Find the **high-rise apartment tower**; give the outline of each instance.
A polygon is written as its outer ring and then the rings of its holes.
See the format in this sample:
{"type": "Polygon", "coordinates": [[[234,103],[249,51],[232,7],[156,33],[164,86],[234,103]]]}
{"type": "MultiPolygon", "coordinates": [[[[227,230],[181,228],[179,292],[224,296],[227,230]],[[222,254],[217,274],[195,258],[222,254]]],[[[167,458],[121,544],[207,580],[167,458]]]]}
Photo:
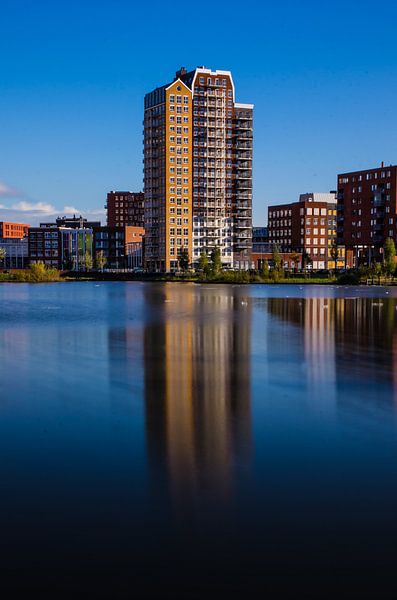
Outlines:
{"type": "Polygon", "coordinates": [[[223,265],[245,269],[251,266],[252,232],[252,121],[253,105],[236,103],[233,79],[229,71],[212,71],[202,66],[189,73],[183,68],[178,71],[173,82],[157,89],[145,96],[144,143],[145,226],[146,232],[145,263],[150,270],[171,271],[177,268],[179,256],[183,248],[188,250],[190,262],[197,264],[202,253],[209,255],[216,246],[220,249],[223,265]]]}

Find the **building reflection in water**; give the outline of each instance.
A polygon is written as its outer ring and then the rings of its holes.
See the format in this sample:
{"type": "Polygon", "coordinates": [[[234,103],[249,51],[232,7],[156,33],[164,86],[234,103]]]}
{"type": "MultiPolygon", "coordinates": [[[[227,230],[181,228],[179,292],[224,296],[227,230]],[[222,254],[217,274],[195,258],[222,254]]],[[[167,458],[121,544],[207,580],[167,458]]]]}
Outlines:
{"type": "Polygon", "coordinates": [[[269,312],[283,321],[299,325],[301,329],[301,348],[304,365],[304,377],[307,388],[307,397],[313,408],[330,413],[334,411],[342,396],[346,405],[346,379],[357,382],[365,380],[366,386],[359,401],[377,401],[374,391],[382,389],[381,397],[386,398],[395,403],[397,396],[397,385],[396,370],[392,367],[397,364],[397,319],[395,298],[380,299],[363,297],[331,298],[310,298],[268,298],[266,301],[269,312]]]}
{"type": "Polygon", "coordinates": [[[239,288],[219,287],[197,289],[193,286],[166,285],[147,289],[144,344],[146,425],[147,449],[151,472],[154,478],[166,478],[174,502],[186,508],[209,496],[212,502],[217,498],[222,502],[231,496],[237,463],[249,461],[251,438],[250,393],[250,304],[239,288]]]}

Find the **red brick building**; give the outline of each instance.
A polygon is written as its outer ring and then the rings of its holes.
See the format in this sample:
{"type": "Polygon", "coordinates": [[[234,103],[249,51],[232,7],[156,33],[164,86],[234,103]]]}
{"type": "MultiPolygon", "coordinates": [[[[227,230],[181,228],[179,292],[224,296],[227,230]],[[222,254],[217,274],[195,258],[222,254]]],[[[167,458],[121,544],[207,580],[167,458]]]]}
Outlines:
{"type": "Polygon", "coordinates": [[[367,264],[382,257],[382,248],[387,238],[392,238],[396,243],[397,237],[397,166],[386,166],[382,163],[378,168],[340,174],[338,176],[337,232],[338,242],[345,245],[349,266],[357,266],[362,263],[367,264]]]}
{"type": "Polygon", "coordinates": [[[329,193],[312,193],[302,194],[298,202],[273,206],[268,207],[269,245],[277,245],[282,253],[301,253],[306,263],[311,265],[314,270],[321,269],[331,269],[344,266],[344,249],[339,247],[339,254],[337,265],[332,257],[332,250],[336,237],[336,195],[334,191],[329,193]]]}
{"type": "MultiPolygon", "coordinates": [[[[94,241],[94,258],[98,252],[102,252],[106,260],[106,264],[105,268],[117,269],[124,268],[128,268],[129,264],[128,255],[134,253],[136,256],[140,252],[138,246],[143,244],[143,240],[145,231],[142,227],[127,226],[121,227],[96,227],[93,229],[94,241]]],[[[134,263],[132,266],[141,266],[134,263]]],[[[142,257],[142,249],[140,254],[142,257]]]]}
{"type": "Polygon", "coordinates": [[[112,191],[107,194],[107,201],[105,207],[107,210],[107,223],[108,227],[118,227],[127,226],[144,227],[144,195],[141,191],[136,193],[128,191],[112,191]]]}
{"type": "Polygon", "coordinates": [[[28,235],[29,224],[6,222],[0,221],[0,239],[22,239],[28,235]]]}

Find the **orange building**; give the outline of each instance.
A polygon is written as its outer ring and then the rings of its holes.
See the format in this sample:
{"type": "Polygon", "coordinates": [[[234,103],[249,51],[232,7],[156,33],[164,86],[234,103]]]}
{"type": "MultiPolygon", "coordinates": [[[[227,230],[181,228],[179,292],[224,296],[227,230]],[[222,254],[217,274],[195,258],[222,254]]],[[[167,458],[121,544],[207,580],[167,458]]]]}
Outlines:
{"type": "Polygon", "coordinates": [[[172,83],[157,89],[145,96],[144,140],[145,216],[145,264],[150,271],[169,271],[176,270],[182,249],[188,250],[190,261],[192,256],[192,202],[191,189],[192,163],[191,165],[192,145],[191,129],[192,125],[192,91],[178,78],[172,83]]]}
{"type": "Polygon", "coordinates": [[[0,239],[21,239],[28,236],[29,224],[6,222],[0,221],[0,239]]]}
{"type": "Polygon", "coordinates": [[[197,267],[201,254],[210,255],[216,246],[220,249],[222,263],[226,266],[239,269],[250,269],[252,244],[252,165],[253,105],[236,103],[234,86],[231,71],[212,71],[202,66],[190,72],[183,68],[177,71],[174,81],[145,95],[144,128],[144,182],[145,264],[149,271],[175,271],[178,267],[178,259],[183,249],[188,251],[190,262],[197,267]]]}

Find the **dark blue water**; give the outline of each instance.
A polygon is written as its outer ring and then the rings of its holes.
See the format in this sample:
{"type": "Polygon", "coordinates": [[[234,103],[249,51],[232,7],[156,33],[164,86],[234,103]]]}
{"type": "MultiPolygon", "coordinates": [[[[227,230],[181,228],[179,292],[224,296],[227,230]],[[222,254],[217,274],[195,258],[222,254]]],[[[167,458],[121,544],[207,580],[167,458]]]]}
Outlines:
{"type": "Polygon", "coordinates": [[[243,286],[82,282],[38,285],[0,284],[0,588],[3,597],[78,598],[216,598],[236,596],[247,598],[397,598],[397,289],[278,286],[243,286]]]}

